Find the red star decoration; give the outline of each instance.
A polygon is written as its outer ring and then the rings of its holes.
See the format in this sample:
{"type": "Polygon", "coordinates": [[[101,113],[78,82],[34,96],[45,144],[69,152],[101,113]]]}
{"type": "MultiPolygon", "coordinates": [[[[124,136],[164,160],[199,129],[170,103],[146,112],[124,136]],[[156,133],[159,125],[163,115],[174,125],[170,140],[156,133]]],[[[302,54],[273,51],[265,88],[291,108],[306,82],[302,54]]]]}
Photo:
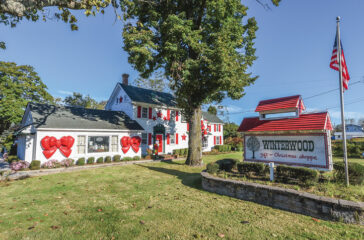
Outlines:
{"type": "Polygon", "coordinates": [[[185,141],[187,136],[184,134],[182,136],[182,140],[185,141]]]}
{"type": "Polygon", "coordinates": [[[163,113],[159,112],[157,113],[157,117],[162,118],[162,114],[163,113]]]}
{"type": "Polygon", "coordinates": [[[154,122],[156,119],[156,117],[154,115],[153,118],[154,122]]]}

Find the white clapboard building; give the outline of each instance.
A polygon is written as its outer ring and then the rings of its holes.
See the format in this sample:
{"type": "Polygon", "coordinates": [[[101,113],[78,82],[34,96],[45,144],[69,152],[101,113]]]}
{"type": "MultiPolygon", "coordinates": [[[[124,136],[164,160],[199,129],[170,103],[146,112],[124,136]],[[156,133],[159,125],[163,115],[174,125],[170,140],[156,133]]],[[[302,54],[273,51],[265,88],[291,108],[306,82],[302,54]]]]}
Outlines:
{"type": "MultiPolygon", "coordinates": [[[[101,157],[119,155],[126,157],[143,156],[147,154],[147,149],[153,149],[153,145],[157,142],[159,154],[170,154],[175,149],[188,148],[188,135],[189,127],[176,103],[172,94],[145,89],[128,85],[127,75],[124,74],[123,83],[117,83],[106,105],[105,110],[88,109],[79,107],[59,106],[35,103],[28,103],[21,123],[21,127],[17,134],[17,153],[19,158],[26,161],[39,160],[43,163],[51,159],[62,160],[68,158],[77,159],[83,157],[101,157]]],[[[223,144],[223,123],[217,116],[204,112],[201,121],[203,125],[203,151],[209,151],[216,145],[223,144]]]]}

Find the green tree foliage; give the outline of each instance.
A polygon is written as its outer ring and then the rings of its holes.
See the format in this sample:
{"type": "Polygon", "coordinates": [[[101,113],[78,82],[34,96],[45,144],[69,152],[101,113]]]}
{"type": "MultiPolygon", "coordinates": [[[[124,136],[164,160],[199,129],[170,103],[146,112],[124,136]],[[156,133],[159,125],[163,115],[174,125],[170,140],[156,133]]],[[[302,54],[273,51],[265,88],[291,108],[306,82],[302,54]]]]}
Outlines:
{"type": "Polygon", "coordinates": [[[217,115],[217,110],[215,106],[210,105],[207,111],[211,114],[216,115],[217,115]]]}
{"type": "Polygon", "coordinates": [[[223,129],[223,133],[224,139],[230,137],[235,137],[239,136],[239,133],[237,131],[239,127],[237,124],[233,123],[225,123],[223,129]]]}
{"type": "Polygon", "coordinates": [[[166,91],[168,88],[168,83],[166,79],[166,78],[162,72],[157,72],[153,77],[147,78],[140,77],[134,80],[133,83],[134,85],[138,87],[145,88],[158,91],[166,91]]]}
{"type": "MultiPolygon", "coordinates": [[[[12,123],[19,124],[22,118],[26,106],[28,102],[51,103],[53,102],[53,98],[47,91],[47,87],[41,80],[37,73],[35,72],[33,67],[26,65],[18,65],[12,62],[6,62],[0,61],[0,134],[9,128],[12,123]]],[[[10,142],[9,136],[5,142],[10,142]]]]}
{"type": "Polygon", "coordinates": [[[105,105],[106,105],[106,101],[97,102],[97,101],[89,96],[90,95],[84,96],[80,93],[74,92],[72,96],[67,96],[63,101],[65,105],[70,106],[80,107],[96,109],[104,109],[105,105]]]}
{"type": "Polygon", "coordinates": [[[142,77],[148,77],[157,70],[163,70],[170,83],[178,102],[190,124],[189,139],[189,150],[186,165],[201,165],[201,129],[200,122],[202,105],[214,101],[218,102],[227,97],[238,99],[244,95],[244,87],[249,86],[258,78],[247,71],[256,58],[254,45],[255,33],[258,28],[254,17],[246,18],[247,12],[247,7],[243,5],[240,0],[192,1],[173,0],[169,1],[126,0],[121,2],[121,7],[124,13],[125,26],[123,30],[124,48],[129,54],[129,62],[140,72],[142,77]]]}

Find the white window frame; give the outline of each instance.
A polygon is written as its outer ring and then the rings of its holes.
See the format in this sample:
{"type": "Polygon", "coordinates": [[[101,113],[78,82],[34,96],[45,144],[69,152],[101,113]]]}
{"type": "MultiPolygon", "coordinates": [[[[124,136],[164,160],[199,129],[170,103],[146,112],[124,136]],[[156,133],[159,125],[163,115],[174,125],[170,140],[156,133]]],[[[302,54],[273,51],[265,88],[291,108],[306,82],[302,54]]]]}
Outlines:
{"type": "Polygon", "coordinates": [[[77,138],[77,153],[80,154],[86,154],[86,135],[78,135],[77,138]],[[80,147],[83,147],[83,152],[80,152],[80,147]],[[83,145],[80,140],[83,136],[83,145]]]}
{"type": "Polygon", "coordinates": [[[176,135],[174,134],[170,134],[170,145],[175,145],[176,144],[176,140],[175,142],[176,139],[176,135]]]}
{"type": "Polygon", "coordinates": [[[87,148],[87,153],[93,153],[91,154],[98,153],[105,153],[110,152],[110,136],[108,135],[88,135],[87,138],[87,143],[88,141],[87,148]],[[108,145],[108,151],[103,151],[97,152],[99,151],[90,152],[89,149],[89,138],[91,138],[92,137],[96,138],[99,137],[107,137],[108,139],[109,144],[108,145]]]}
{"type": "Polygon", "coordinates": [[[118,152],[118,135],[112,135],[111,138],[111,143],[110,143],[111,145],[110,150],[111,148],[111,152],[118,152]],[[115,136],[116,138],[116,142],[114,142],[115,136]]]}
{"type": "Polygon", "coordinates": [[[216,142],[216,145],[221,145],[220,140],[220,136],[215,136],[216,141],[215,139],[216,142]]]}
{"type": "Polygon", "coordinates": [[[172,122],[175,121],[176,115],[176,111],[175,110],[171,110],[170,113],[170,120],[168,121],[172,122]]]}
{"type": "Polygon", "coordinates": [[[142,107],[141,112],[141,118],[143,118],[147,119],[148,117],[148,110],[150,110],[146,107],[142,107]]]}

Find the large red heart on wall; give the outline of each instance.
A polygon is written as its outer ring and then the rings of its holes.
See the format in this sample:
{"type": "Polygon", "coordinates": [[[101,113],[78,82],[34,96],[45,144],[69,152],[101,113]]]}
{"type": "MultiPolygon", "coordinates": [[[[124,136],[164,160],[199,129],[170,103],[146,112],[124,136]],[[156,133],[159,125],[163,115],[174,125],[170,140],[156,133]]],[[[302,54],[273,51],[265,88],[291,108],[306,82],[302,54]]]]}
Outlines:
{"type": "Polygon", "coordinates": [[[122,150],[124,154],[130,149],[130,142],[131,140],[129,136],[125,136],[121,138],[121,140],[122,150]]]}
{"type": "Polygon", "coordinates": [[[74,143],[74,138],[70,136],[64,136],[59,140],[52,136],[53,137],[45,136],[41,141],[41,145],[43,149],[43,153],[44,155],[47,159],[51,157],[56,151],[58,148],[62,154],[67,157],[69,157],[72,151],[72,147],[74,143]]]}
{"type": "Polygon", "coordinates": [[[131,138],[131,146],[134,151],[135,152],[137,153],[139,151],[139,147],[141,143],[141,138],[139,136],[135,136],[131,138]]]}

